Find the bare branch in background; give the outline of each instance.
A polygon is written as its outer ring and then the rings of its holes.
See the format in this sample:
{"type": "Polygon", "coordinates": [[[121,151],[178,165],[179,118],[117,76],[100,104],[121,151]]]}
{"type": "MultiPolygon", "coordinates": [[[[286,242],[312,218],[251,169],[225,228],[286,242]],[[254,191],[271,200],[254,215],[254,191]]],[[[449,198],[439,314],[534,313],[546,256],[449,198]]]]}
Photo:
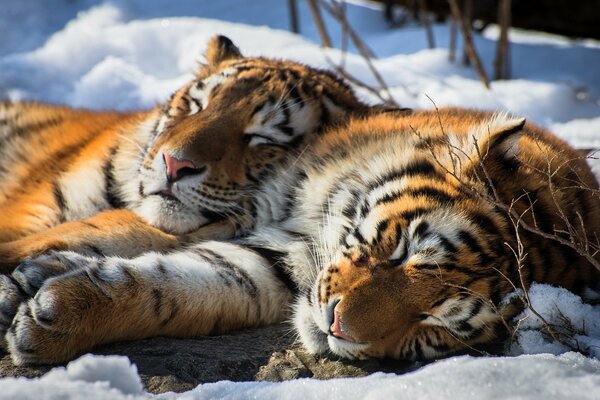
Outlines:
{"type": "Polygon", "coordinates": [[[299,22],[298,17],[297,0],[288,0],[288,6],[290,17],[290,27],[291,31],[295,33],[299,33],[299,22]]]}
{"type": "Polygon", "coordinates": [[[419,13],[427,34],[428,45],[430,49],[436,48],[435,41],[430,16],[428,9],[426,0],[418,0],[419,8],[419,13]]]}
{"type": "MultiPolygon", "coordinates": [[[[395,107],[401,107],[393,98],[388,86],[379,72],[373,64],[372,59],[375,58],[374,54],[371,50],[351,26],[347,19],[344,5],[336,0],[324,1],[326,0],[318,0],[321,7],[329,14],[341,25],[343,38],[346,37],[350,39],[367,65],[379,87],[374,87],[367,84],[361,80],[355,77],[346,70],[343,65],[336,65],[330,58],[326,56],[328,63],[343,77],[347,79],[355,85],[367,90],[376,96],[386,104],[395,107]]],[[[410,91],[407,87],[403,87],[409,95],[415,97],[416,95],[410,91]]],[[[345,48],[342,48],[342,60],[345,61],[345,48]]]]}
{"type": "Polygon", "coordinates": [[[496,55],[494,66],[494,80],[502,79],[506,79],[510,78],[510,67],[509,63],[510,59],[510,50],[508,36],[508,29],[511,24],[511,0],[499,0],[498,7],[498,23],[500,27],[500,32],[497,44],[496,55]]]}
{"type": "Polygon", "coordinates": [[[307,0],[308,5],[319,34],[321,40],[322,46],[331,48],[332,44],[321,15],[317,2],[319,0],[307,0]]]}
{"type": "MultiPolygon", "coordinates": [[[[473,6],[474,8],[473,0],[462,0],[463,12],[462,11],[464,21],[466,25],[472,32],[473,20],[473,6]]],[[[462,61],[463,65],[468,66],[472,64],[470,61],[466,45],[463,50],[462,61]]]]}
{"type": "Polygon", "coordinates": [[[472,30],[463,17],[459,6],[456,0],[448,0],[454,19],[458,22],[462,32],[466,50],[470,61],[473,64],[480,79],[486,88],[490,88],[489,80],[474,47],[472,35],[472,30]]]}
{"type": "Polygon", "coordinates": [[[448,58],[450,62],[454,62],[456,58],[456,50],[457,28],[457,24],[454,18],[450,18],[449,27],[450,32],[449,33],[449,54],[448,58]]]}

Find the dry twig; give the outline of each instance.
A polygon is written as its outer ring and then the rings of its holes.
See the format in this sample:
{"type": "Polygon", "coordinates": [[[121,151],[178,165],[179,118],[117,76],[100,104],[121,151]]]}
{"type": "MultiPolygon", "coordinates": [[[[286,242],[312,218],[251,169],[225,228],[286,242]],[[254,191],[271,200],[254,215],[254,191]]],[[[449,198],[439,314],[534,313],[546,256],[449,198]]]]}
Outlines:
{"type": "Polygon", "coordinates": [[[494,80],[503,79],[508,79],[510,76],[510,69],[509,65],[510,55],[510,51],[508,37],[508,29],[511,23],[511,0],[499,0],[498,9],[498,21],[500,28],[500,32],[497,44],[496,52],[496,56],[494,64],[494,80]]]}
{"type": "Polygon", "coordinates": [[[471,27],[466,23],[459,6],[456,0],[448,0],[455,21],[457,21],[462,31],[466,51],[469,59],[474,66],[480,79],[486,88],[490,88],[489,80],[482,65],[474,46],[471,27]]]}

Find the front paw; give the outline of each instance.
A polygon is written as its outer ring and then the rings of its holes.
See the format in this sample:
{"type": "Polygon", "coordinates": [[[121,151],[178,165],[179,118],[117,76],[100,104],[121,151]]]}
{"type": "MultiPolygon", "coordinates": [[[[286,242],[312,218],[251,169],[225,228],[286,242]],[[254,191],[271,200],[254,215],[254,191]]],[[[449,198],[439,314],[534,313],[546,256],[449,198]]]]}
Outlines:
{"type": "Polygon", "coordinates": [[[5,275],[0,275],[0,337],[4,337],[4,336],[11,324],[20,304],[27,298],[26,294],[20,287],[19,283],[10,277],[5,275]]]}
{"type": "Polygon", "coordinates": [[[86,317],[90,308],[94,308],[108,300],[104,298],[98,298],[91,282],[66,276],[48,280],[33,298],[21,303],[9,329],[6,334],[6,340],[8,348],[14,363],[18,365],[33,364],[45,364],[66,361],[93,346],[95,330],[93,326],[86,324],[86,317]]]}
{"type": "Polygon", "coordinates": [[[41,287],[48,279],[85,266],[90,261],[83,256],[72,252],[53,252],[24,260],[15,270],[12,275],[15,281],[18,282],[23,291],[30,297],[34,297],[41,287]]]}
{"type": "Polygon", "coordinates": [[[26,260],[20,264],[10,276],[6,275],[0,275],[0,337],[3,337],[11,324],[20,304],[35,296],[42,285],[51,277],[57,276],[77,267],[72,258],[77,254],[53,252],[48,254],[26,260]],[[71,259],[66,256],[70,255],[71,259]]]}
{"type": "Polygon", "coordinates": [[[46,316],[44,314],[38,315],[34,306],[32,306],[33,298],[29,301],[21,304],[5,337],[7,343],[7,347],[13,361],[16,365],[39,364],[46,364],[53,363],[65,360],[69,358],[69,347],[67,341],[67,335],[61,332],[56,332],[51,330],[44,326],[42,322],[46,316]]]}

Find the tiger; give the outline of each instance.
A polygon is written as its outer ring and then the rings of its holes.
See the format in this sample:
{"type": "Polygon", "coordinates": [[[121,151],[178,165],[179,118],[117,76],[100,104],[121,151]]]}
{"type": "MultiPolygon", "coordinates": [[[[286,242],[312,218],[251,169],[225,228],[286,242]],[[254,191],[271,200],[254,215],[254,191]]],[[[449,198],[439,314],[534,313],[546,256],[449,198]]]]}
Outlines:
{"type": "Polygon", "coordinates": [[[381,113],[352,117],[343,124],[331,126],[307,145],[307,150],[288,160],[249,194],[249,207],[241,212],[249,223],[244,233],[228,240],[202,240],[168,252],[157,251],[130,258],[54,250],[24,261],[11,276],[0,279],[0,310],[12,310],[4,322],[6,342],[14,364],[61,363],[105,343],[159,336],[188,338],[289,321],[304,348],[314,354],[334,355],[349,359],[384,358],[411,360],[434,359],[496,343],[506,335],[507,324],[520,308],[507,299],[518,289],[527,290],[533,281],[561,286],[590,299],[599,294],[600,271],[596,269],[600,256],[593,251],[600,228],[600,205],[597,182],[581,154],[548,131],[511,114],[452,108],[417,110],[407,114],[381,113]]]}
{"type": "Polygon", "coordinates": [[[327,126],[343,122],[351,114],[361,115],[372,109],[358,100],[351,88],[331,72],[289,61],[244,56],[228,37],[217,35],[208,42],[206,60],[193,79],[175,92],[169,101],[145,112],[96,112],[40,103],[0,102],[0,273],[10,273],[26,258],[52,250],[69,250],[85,253],[133,257],[150,250],[165,251],[205,237],[220,239],[236,235],[236,222],[228,217],[244,206],[248,194],[285,159],[303,150],[305,143],[327,126]]]}

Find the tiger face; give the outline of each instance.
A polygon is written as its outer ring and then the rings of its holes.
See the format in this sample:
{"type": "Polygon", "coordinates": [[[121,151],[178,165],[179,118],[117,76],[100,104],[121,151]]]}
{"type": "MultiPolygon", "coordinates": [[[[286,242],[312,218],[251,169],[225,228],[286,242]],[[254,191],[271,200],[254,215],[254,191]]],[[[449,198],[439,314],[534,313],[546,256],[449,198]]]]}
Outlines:
{"type": "MultiPolygon", "coordinates": [[[[325,201],[332,212],[315,249],[318,274],[311,287],[299,295],[295,310],[295,325],[302,341],[309,351],[319,353],[328,351],[347,358],[431,359],[501,339],[507,332],[505,325],[519,308],[503,302],[507,294],[534,280],[559,285],[580,292],[585,283],[598,282],[598,272],[571,249],[527,232],[519,232],[526,254],[519,268],[514,226],[505,213],[488,200],[485,194],[491,193],[483,169],[495,184],[495,194],[532,225],[539,224],[550,232],[565,230],[543,175],[544,168],[552,170],[555,188],[562,187],[559,201],[572,213],[579,212],[589,225],[589,235],[593,238],[600,223],[596,214],[600,205],[584,190],[573,190],[574,177],[583,180],[582,186],[596,188],[597,183],[580,157],[563,143],[534,127],[524,127],[524,120],[492,118],[491,114],[446,110],[438,114],[423,112],[401,120],[373,119],[370,124],[353,123],[337,136],[346,136],[346,143],[361,143],[366,166],[344,171],[345,182],[334,182],[325,191],[332,194],[325,201]],[[377,155],[369,164],[369,154],[377,155]]],[[[333,152],[328,144],[341,147],[335,138],[325,146],[324,154],[333,152]]],[[[346,158],[354,159],[358,156],[349,150],[346,158]]],[[[322,170],[333,169],[326,164],[322,170]]]]}
{"type": "MultiPolygon", "coordinates": [[[[321,272],[313,289],[313,318],[318,330],[313,345],[348,358],[374,358],[421,359],[438,357],[465,347],[492,340],[502,328],[500,316],[495,307],[509,290],[509,283],[496,278],[511,262],[506,251],[497,255],[492,243],[502,242],[502,236],[485,235],[487,240],[476,239],[483,236],[482,228],[451,208],[417,211],[423,215],[412,218],[408,215],[415,210],[408,207],[394,211],[394,215],[375,227],[371,224],[374,217],[371,212],[345,240],[346,244],[337,253],[334,261],[321,272]]],[[[486,221],[496,225],[500,222],[486,221]]]]}
{"type": "Polygon", "coordinates": [[[134,210],[152,224],[164,230],[179,234],[189,232],[240,210],[248,193],[278,166],[284,158],[301,151],[308,140],[327,126],[341,121],[351,114],[360,114],[366,111],[367,107],[356,99],[351,89],[330,73],[287,61],[243,57],[237,47],[225,36],[216,36],[210,41],[206,57],[208,62],[200,71],[197,78],[177,91],[163,108],[152,129],[152,137],[144,154],[138,186],[139,200],[134,210]]]}

